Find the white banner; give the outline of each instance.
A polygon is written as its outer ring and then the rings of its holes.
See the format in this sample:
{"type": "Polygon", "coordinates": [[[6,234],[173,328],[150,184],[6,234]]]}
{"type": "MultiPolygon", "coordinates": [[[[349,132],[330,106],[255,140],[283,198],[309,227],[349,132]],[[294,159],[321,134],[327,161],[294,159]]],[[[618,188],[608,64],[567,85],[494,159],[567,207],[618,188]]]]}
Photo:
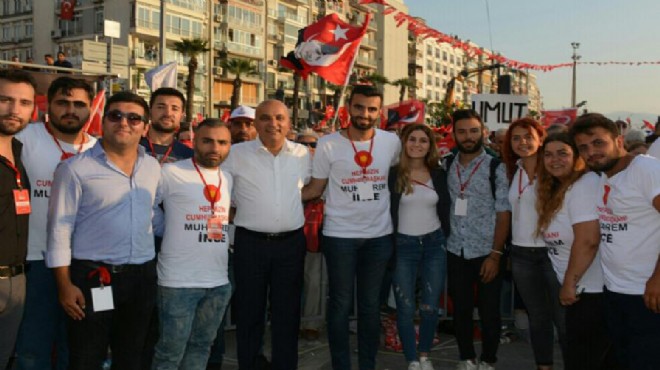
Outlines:
{"type": "Polygon", "coordinates": [[[472,109],[479,113],[482,118],[485,125],[492,131],[502,128],[507,128],[509,124],[518,119],[524,117],[528,114],[528,96],[524,95],[496,94],[477,94],[471,96],[472,104],[472,109]]]}
{"type": "Polygon", "coordinates": [[[165,64],[150,70],[146,71],[144,75],[145,80],[150,87],[152,92],[156,90],[161,87],[166,87],[177,88],[177,66],[176,62],[170,62],[172,63],[165,64]]]}

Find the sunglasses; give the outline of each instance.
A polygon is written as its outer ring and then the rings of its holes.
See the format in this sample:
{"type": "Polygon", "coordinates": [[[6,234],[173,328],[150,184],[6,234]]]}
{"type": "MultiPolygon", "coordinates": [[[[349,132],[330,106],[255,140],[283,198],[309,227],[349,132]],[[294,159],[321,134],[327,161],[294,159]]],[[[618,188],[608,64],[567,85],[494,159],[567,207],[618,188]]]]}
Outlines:
{"type": "Polygon", "coordinates": [[[110,122],[115,123],[120,123],[124,117],[127,121],[131,126],[136,126],[144,122],[146,123],[147,121],[146,117],[135,113],[125,113],[118,110],[113,110],[106,113],[105,116],[110,122]]]}
{"type": "Polygon", "coordinates": [[[307,146],[307,147],[316,148],[317,144],[317,142],[299,142],[299,144],[307,146]]]}

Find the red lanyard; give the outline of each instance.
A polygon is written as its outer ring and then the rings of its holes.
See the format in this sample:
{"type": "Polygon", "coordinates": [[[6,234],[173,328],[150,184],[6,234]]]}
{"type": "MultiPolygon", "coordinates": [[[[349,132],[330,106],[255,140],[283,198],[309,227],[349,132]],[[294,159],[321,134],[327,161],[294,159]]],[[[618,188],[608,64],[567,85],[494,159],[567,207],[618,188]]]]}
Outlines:
{"type": "MultiPolygon", "coordinates": [[[[159,164],[162,165],[166,160],[173,149],[174,141],[175,140],[173,140],[169,147],[161,159],[160,158],[159,164]]],[[[155,158],[157,158],[157,155],[154,149],[154,146],[150,139],[147,136],[147,140],[151,153],[151,155],[155,158]]]]}
{"type": "Polygon", "coordinates": [[[421,186],[423,186],[431,190],[435,191],[435,189],[434,188],[429,186],[426,184],[416,180],[412,180],[412,182],[421,186]]]}
{"type": "Polygon", "coordinates": [[[610,185],[606,185],[608,184],[604,185],[604,189],[603,200],[604,206],[607,206],[609,196],[611,189],[610,185]]]}
{"type": "MultiPolygon", "coordinates": [[[[49,126],[49,123],[44,123],[46,130],[50,135],[62,154],[60,159],[63,160],[75,156],[73,155],[75,154],[64,151],[61,145],[57,139],[54,135],[49,126]]],[[[82,150],[84,143],[84,137],[83,140],[80,145],[76,154],[80,154],[82,150]]]]}
{"type": "Polygon", "coordinates": [[[370,141],[369,150],[368,152],[364,151],[358,151],[350,135],[350,132],[347,128],[346,133],[348,138],[351,144],[355,154],[354,156],[354,160],[358,166],[360,166],[364,175],[366,175],[368,166],[373,162],[372,154],[375,132],[374,132],[370,141]]]}
{"type": "Polygon", "coordinates": [[[15,175],[16,183],[18,187],[19,190],[22,190],[22,187],[21,174],[18,168],[11,162],[6,158],[2,156],[0,156],[7,166],[14,171],[15,175]]]}
{"type": "Polygon", "coordinates": [[[459,182],[460,188],[461,197],[463,197],[465,191],[472,177],[478,169],[482,163],[484,161],[485,157],[478,162],[471,172],[468,178],[464,184],[462,181],[461,176],[459,168],[460,163],[456,163],[456,170],[459,182]]]}
{"type": "Polygon", "coordinates": [[[212,214],[216,213],[215,212],[215,203],[220,201],[221,197],[221,189],[220,191],[221,183],[221,176],[218,172],[218,185],[215,191],[208,185],[195,160],[193,156],[192,162],[202,181],[204,185],[204,196],[210,201],[212,214]]]}
{"type": "Polygon", "coordinates": [[[520,168],[518,186],[518,200],[520,200],[522,195],[527,188],[531,185],[533,185],[534,179],[533,177],[523,188],[522,186],[522,182],[523,170],[524,169],[520,168]]]}

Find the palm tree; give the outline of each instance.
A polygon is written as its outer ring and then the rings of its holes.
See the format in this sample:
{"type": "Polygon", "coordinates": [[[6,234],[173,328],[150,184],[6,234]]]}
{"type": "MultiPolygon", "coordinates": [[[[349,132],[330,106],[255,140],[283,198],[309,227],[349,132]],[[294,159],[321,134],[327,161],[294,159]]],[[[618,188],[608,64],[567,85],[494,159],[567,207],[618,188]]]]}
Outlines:
{"type": "Polygon", "coordinates": [[[401,103],[404,99],[406,91],[406,89],[411,89],[416,87],[415,83],[409,78],[401,78],[391,82],[391,85],[399,87],[399,102],[401,103]]]}
{"type": "Polygon", "coordinates": [[[360,83],[361,82],[367,82],[373,84],[373,85],[382,89],[383,85],[388,84],[390,83],[388,78],[384,76],[377,73],[372,73],[370,74],[359,78],[360,83]]]}
{"type": "Polygon", "coordinates": [[[235,75],[233,82],[233,89],[231,99],[231,104],[230,109],[233,110],[239,105],[242,82],[241,77],[243,75],[250,76],[259,74],[258,69],[253,63],[252,61],[243,59],[225,59],[219,64],[224,70],[235,75]]]}
{"type": "Polygon", "coordinates": [[[210,50],[207,46],[209,41],[196,38],[194,39],[183,39],[182,41],[174,43],[174,49],[185,56],[189,57],[188,68],[188,74],[186,88],[186,96],[187,100],[186,113],[186,121],[189,126],[193,117],[193,108],[195,85],[195,74],[198,67],[198,63],[197,56],[210,50]]]}

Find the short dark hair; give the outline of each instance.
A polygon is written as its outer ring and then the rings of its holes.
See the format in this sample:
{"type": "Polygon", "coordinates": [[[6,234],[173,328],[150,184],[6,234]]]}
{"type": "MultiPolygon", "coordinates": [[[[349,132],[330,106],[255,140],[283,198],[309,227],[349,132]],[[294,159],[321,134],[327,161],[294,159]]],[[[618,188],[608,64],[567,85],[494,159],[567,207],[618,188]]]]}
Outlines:
{"type": "Polygon", "coordinates": [[[198,124],[196,128],[194,128],[195,133],[196,132],[202,128],[206,127],[213,128],[218,128],[223,127],[228,128],[227,124],[223,121],[217,118],[206,118],[198,124]]]}
{"type": "Polygon", "coordinates": [[[57,53],[58,57],[60,54],[64,56],[67,55],[62,51],[58,51],[57,53]]]}
{"type": "Polygon", "coordinates": [[[91,103],[94,98],[94,91],[92,86],[86,81],[81,79],[77,79],[69,77],[59,77],[51,82],[47,92],[47,100],[50,105],[55,95],[60,91],[65,95],[69,95],[72,89],[84,89],[91,103]]]}
{"type": "Polygon", "coordinates": [[[351,90],[350,96],[348,101],[350,105],[354,96],[359,94],[368,97],[379,97],[381,101],[381,106],[383,102],[383,93],[374,86],[370,85],[355,85],[351,90]]]}
{"type": "Polygon", "coordinates": [[[483,129],[484,125],[482,118],[475,110],[471,109],[460,109],[455,111],[452,114],[452,122],[454,125],[457,121],[465,119],[476,119],[480,124],[483,129]]]}
{"type": "Polygon", "coordinates": [[[149,107],[145,99],[138,95],[129,91],[122,91],[113,95],[108,99],[103,111],[107,113],[108,109],[112,104],[121,102],[134,103],[143,107],[144,111],[144,115],[148,120],[149,114],[149,107]]]}
{"type": "Polygon", "coordinates": [[[619,137],[621,133],[616,123],[603,115],[598,113],[587,113],[578,117],[570,127],[569,133],[573,138],[579,134],[584,134],[591,135],[594,128],[601,128],[609,132],[613,138],[619,137]]]}
{"type": "Polygon", "coordinates": [[[159,96],[175,96],[179,98],[182,102],[182,107],[185,112],[186,105],[186,100],[183,94],[178,90],[174,88],[166,87],[161,87],[154,91],[151,95],[149,103],[149,107],[153,106],[155,99],[159,96]]]}
{"type": "Polygon", "coordinates": [[[50,53],[46,54],[45,53],[44,58],[53,58],[52,54],[48,54],[50,53]]]}
{"type": "Polygon", "coordinates": [[[28,84],[33,87],[36,93],[37,86],[36,82],[33,76],[29,73],[20,69],[4,69],[0,71],[0,81],[2,80],[7,81],[13,83],[23,83],[28,84]]]}

